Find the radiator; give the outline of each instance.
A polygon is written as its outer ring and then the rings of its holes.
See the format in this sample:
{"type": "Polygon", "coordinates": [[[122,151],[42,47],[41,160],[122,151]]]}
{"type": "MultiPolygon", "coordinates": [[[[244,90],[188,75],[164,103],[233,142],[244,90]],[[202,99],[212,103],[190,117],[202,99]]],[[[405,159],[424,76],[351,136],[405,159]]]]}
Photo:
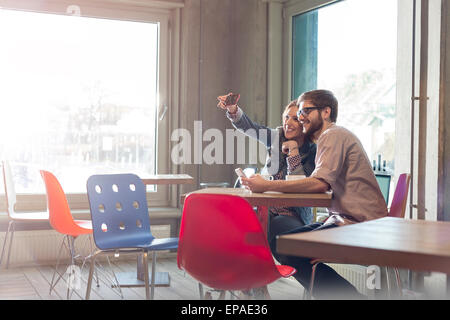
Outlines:
{"type": "MultiPolygon", "coordinates": [[[[374,290],[368,289],[366,284],[367,282],[367,268],[361,265],[339,264],[334,264],[328,263],[328,265],[334,269],[337,273],[343,277],[353,285],[360,293],[372,298],[374,297],[374,290]]],[[[298,284],[294,277],[290,277],[284,280],[292,281],[298,284]]]]}
{"type": "Polygon", "coordinates": [[[339,264],[327,264],[331,267],[340,275],[348,281],[362,294],[369,296],[373,295],[373,290],[367,289],[367,268],[361,265],[339,264]]]}
{"type": "MultiPolygon", "coordinates": [[[[50,265],[56,263],[60,247],[64,236],[53,230],[38,230],[34,231],[15,231],[11,250],[10,261],[10,267],[17,266],[26,266],[31,264],[50,265]]],[[[92,238],[92,248],[90,244],[89,235],[81,235],[75,241],[75,246],[78,254],[85,256],[91,253],[91,248],[95,249],[95,245],[92,238]]],[[[170,226],[155,226],[151,227],[152,233],[156,238],[160,238],[169,237],[170,230],[170,226]]],[[[6,232],[0,233],[0,255],[5,238],[6,232]]],[[[157,257],[166,257],[173,256],[175,253],[163,252],[159,252],[157,257]]],[[[4,260],[1,265],[6,266],[7,254],[6,250],[9,248],[9,240],[5,249],[4,260]]],[[[67,250],[63,249],[63,257],[67,262],[70,257],[67,250]]],[[[135,259],[133,255],[120,255],[119,259],[135,259]]]]}

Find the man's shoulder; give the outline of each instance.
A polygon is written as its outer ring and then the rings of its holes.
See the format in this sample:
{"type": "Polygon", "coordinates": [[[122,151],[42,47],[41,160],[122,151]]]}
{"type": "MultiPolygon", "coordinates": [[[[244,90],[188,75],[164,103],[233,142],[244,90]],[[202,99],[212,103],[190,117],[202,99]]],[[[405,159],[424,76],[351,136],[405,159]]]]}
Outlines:
{"type": "Polygon", "coordinates": [[[355,140],[359,141],[359,140],[355,134],[347,128],[333,124],[333,125],[323,132],[319,138],[318,144],[321,141],[353,141],[355,140]]]}
{"type": "Polygon", "coordinates": [[[354,135],[350,130],[342,126],[337,125],[335,124],[331,124],[328,129],[323,132],[322,135],[338,134],[347,135],[354,135]]]}

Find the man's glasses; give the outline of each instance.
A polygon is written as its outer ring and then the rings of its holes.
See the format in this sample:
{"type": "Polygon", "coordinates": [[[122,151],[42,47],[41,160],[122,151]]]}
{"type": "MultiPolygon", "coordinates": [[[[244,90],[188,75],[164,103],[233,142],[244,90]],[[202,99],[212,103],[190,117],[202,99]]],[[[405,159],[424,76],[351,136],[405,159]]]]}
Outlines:
{"type": "Polygon", "coordinates": [[[301,114],[303,116],[307,116],[314,110],[319,110],[324,108],[322,107],[309,107],[307,108],[303,108],[298,110],[297,115],[299,118],[301,114]]]}

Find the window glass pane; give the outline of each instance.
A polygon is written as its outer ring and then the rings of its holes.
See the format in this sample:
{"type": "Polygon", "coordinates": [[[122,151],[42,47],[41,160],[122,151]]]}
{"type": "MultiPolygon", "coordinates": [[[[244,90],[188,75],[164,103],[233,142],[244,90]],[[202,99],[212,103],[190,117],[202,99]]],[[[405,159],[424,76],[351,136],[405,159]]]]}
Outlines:
{"type": "Polygon", "coordinates": [[[318,30],[318,12],[316,10],[293,17],[293,42],[292,46],[293,50],[292,95],[291,99],[295,99],[302,93],[317,88],[317,52],[318,30]]]}
{"type": "MultiPolygon", "coordinates": [[[[318,16],[317,53],[317,88],[332,90],[339,100],[339,112],[337,124],[346,127],[352,131],[360,138],[368,155],[370,160],[377,160],[379,154],[387,163],[387,170],[393,173],[394,167],[395,110],[396,96],[397,22],[397,1],[389,0],[346,0],[303,14],[306,16],[316,12],[318,16]]],[[[293,34],[300,31],[293,30],[293,34]]],[[[292,56],[296,60],[296,53],[292,56]]],[[[306,60],[303,56],[298,58],[306,60]]]]}
{"type": "Polygon", "coordinates": [[[65,192],[86,192],[86,178],[95,173],[132,172],[142,176],[155,173],[156,151],[156,118],[158,54],[158,24],[4,10],[0,10],[0,108],[1,112],[0,139],[0,158],[9,159],[12,164],[18,193],[42,192],[42,182],[37,169],[46,169],[54,173],[63,185],[65,192]]]}

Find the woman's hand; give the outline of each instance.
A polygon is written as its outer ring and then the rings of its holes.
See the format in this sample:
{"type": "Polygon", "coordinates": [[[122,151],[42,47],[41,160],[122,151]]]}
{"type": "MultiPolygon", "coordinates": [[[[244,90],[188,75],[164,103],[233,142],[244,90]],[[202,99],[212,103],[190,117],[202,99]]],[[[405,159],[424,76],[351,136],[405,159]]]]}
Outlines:
{"type": "Polygon", "coordinates": [[[259,174],[255,174],[248,178],[244,177],[241,178],[241,184],[245,186],[245,187],[253,192],[260,193],[264,192],[269,190],[271,181],[266,180],[261,176],[259,174]]]}
{"type": "Polygon", "coordinates": [[[299,154],[298,147],[298,143],[294,140],[287,140],[289,141],[285,141],[282,145],[282,152],[287,155],[290,156],[294,156],[299,154]]]}
{"type": "Polygon", "coordinates": [[[239,99],[240,95],[229,93],[229,94],[217,97],[218,101],[219,99],[218,107],[224,110],[226,110],[231,114],[233,114],[237,112],[237,102],[239,99]]]}

